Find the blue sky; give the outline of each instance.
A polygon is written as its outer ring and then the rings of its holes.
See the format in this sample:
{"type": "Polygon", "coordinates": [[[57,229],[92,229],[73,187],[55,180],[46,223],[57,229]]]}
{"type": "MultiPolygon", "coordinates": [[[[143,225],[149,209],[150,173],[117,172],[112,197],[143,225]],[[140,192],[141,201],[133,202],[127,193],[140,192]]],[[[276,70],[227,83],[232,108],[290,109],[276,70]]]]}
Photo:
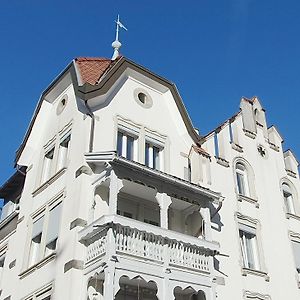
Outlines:
{"type": "Polygon", "coordinates": [[[65,0],[37,1],[33,0],[21,1],[10,0],[1,2],[0,18],[1,54],[0,77],[1,99],[0,109],[1,113],[0,185],[13,173],[14,154],[21,142],[41,92],[47,87],[52,80],[75,56],[101,56],[110,57],[112,53],[111,43],[114,39],[115,29],[114,20],[119,12],[122,21],[128,28],[128,32],[121,32],[122,54],[176,83],[194,124],[204,134],[238,111],[241,96],[258,96],[267,112],[268,125],[275,124],[285,140],[285,148],[291,148],[300,159],[299,116],[300,62],[300,1],[292,0],[281,1],[273,0],[236,0],[136,1],[65,0]]]}

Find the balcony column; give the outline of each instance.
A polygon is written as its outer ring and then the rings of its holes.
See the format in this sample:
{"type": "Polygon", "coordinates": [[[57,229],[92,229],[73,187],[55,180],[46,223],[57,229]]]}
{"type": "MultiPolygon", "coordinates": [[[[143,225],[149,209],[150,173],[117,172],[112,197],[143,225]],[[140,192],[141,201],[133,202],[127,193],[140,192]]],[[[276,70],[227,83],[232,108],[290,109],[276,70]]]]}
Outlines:
{"type": "Polygon", "coordinates": [[[203,206],[200,210],[200,213],[204,221],[204,232],[205,240],[210,241],[212,241],[212,237],[211,222],[210,212],[209,208],[205,208],[203,206]]]}
{"type": "Polygon", "coordinates": [[[117,200],[118,194],[120,190],[123,186],[123,181],[118,178],[113,170],[112,169],[110,176],[109,196],[109,214],[112,215],[117,214],[117,200]]]}
{"type": "Polygon", "coordinates": [[[160,226],[163,228],[168,229],[168,209],[172,202],[171,197],[164,193],[157,193],[156,198],[160,208],[160,226]]]}

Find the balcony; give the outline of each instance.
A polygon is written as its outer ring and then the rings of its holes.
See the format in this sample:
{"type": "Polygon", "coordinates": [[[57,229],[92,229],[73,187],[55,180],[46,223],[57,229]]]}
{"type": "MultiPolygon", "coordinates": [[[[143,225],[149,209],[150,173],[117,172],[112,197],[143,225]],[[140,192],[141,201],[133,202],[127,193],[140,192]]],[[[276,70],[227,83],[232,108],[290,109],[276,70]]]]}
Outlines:
{"type": "Polygon", "coordinates": [[[129,299],[139,299],[139,292],[143,291],[147,295],[153,295],[148,299],[192,299],[215,299],[214,288],[213,256],[218,253],[219,245],[212,241],[211,213],[216,214],[219,210],[214,206],[219,204],[223,197],[218,193],[169,174],[148,167],[136,162],[118,156],[113,152],[86,153],[86,161],[91,167],[95,175],[92,181],[94,196],[90,207],[88,225],[79,232],[79,241],[86,246],[86,254],[84,258],[84,273],[87,277],[88,284],[87,289],[91,296],[96,294],[105,299],[126,299],[126,295],[130,294],[134,297],[129,299]]]}
{"type": "Polygon", "coordinates": [[[87,253],[85,266],[88,267],[100,260],[105,260],[108,249],[114,249],[116,257],[120,256],[125,257],[130,257],[153,264],[164,265],[165,268],[179,268],[188,269],[205,274],[211,274],[211,267],[208,259],[218,252],[218,243],[210,242],[204,240],[154,226],[120,216],[115,215],[113,216],[104,216],[92,223],[80,233],[80,242],[84,244],[87,248],[87,253]],[[112,234],[112,239],[109,239],[109,229],[112,234]]]}

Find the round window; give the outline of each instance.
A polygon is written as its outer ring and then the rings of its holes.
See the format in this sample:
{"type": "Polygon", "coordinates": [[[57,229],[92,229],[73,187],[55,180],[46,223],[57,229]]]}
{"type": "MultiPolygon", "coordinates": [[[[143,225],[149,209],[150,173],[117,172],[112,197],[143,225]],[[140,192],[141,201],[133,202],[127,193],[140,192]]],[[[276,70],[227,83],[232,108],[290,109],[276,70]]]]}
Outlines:
{"type": "Polygon", "coordinates": [[[61,114],[65,107],[66,107],[68,99],[67,94],[66,96],[65,94],[59,102],[57,106],[57,107],[56,111],[57,115],[61,114]]]}
{"type": "Polygon", "coordinates": [[[141,103],[145,104],[147,99],[147,98],[146,94],[145,94],[141,92],[139,93],[138,94],[138,98],[141,103]]]}
{"type": "Polygon", "coordinates": [[[152,106],[153,102],[151,97],[148,92],[142,89],[136,89],[134,92],[134,97],[137,103],[143,107],[146,108],[150,108],[152,106]]]}

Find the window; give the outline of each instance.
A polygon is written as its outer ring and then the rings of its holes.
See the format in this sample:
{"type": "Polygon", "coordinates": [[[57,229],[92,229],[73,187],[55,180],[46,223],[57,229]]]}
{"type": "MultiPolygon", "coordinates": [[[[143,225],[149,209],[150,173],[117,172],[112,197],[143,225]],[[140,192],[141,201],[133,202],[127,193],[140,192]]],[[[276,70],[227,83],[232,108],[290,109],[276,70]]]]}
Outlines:
{"type": "Polygon", "coordinates": [[[32,230],[32,234],[30,248],[29,257],[29,261],[28,265],[31,266],[37,263],[39,259],[40,253],[41,244],[43,227],[44,221],[44,216],[43,216],[37,220],[33,223],[32,230]]]}
{"type": "Polygon", "coordinates": [[[296,214],[295,211],[293,196],[292,192],[289,185],[285,183],[283,183],[282,186],[283,195],[285,207],[286,208],[286,212],[294,215],[296,214]]]}
{"type": "Polygon", "coordinates": [[[236,176],[237,190],[239,194],[245,196],[249,197],[250,195],[248,177],[247,170],[243,163],[237,163],[236,166],[236,176]]]}
{"type": "Polygon", "coordinates": [[[51,176],[53,160],[54,156],[54,146],[52,149],[47,152],[46,153],[44,157],[43,167],[41,181],[43,183],[48,180],[51,176]]]}
{"type": "Polygon", "coordinates": [[[162,148],[157,147],[150,143],[146,142],[145,147],[145,165],[151,168],[158,169],[156,170],[161,170],[161,164],[162,158],[161,160],[162,152],[162,148]]]}
{"type": "Polygon", "coordinates": [[[45,287],[41,289],[40,290],[35,292],[25,299],[26,300],[49,300],[53,297],[51,297],[52,291],[52,286],[51,284],[49,285],[48,283],[47,287],[45,287]]]}
{"type": "Polygon", "coordinates": [[[257,241],[256,232],[255,228],[248,226],[244,225],[240,225],[239,234],[241,248],[243,261],[243,266],[246,268],[254,270],[260,270],[258,247],[257,241]]]}
{"type": "Polygon", "coordinates": [[[69,149],[69,147],[71,136],[70,134],[68,135],[62,139],[59,145],[58,156],[57,171],[61,170],[62,168],[66,167],[68,155],[69,149]]]}
{"type": "Polygon", "coordinates": [[[61,202],[51,207],[47,206],[45,210],[33,223],[32,227],[30,245],[28,263],[28,267],[32,266],[55,251],[57,247],[57,242],[60,224],[60,219],[62,204],[61,202]]]}
{"type": "Polygon", "coordinates": [[[136,138],[124,132],[118,131],[117,144],[117,152],[119,156],[122,156],[128,159],[129,160],[136,160],[137,151],[136,150],[136,138]]]}
{"type": "Polygon", "coordinates": [[[3,253],[1,253],[0,256],[0,285],[1,287],[1,283],[3,275],[4,268],[5,258],[5,254],[6,256],[5,252],[3,253]]]}
{"type": "Polygon", "coordinates": [[[292,240],[292,245],[294,256],[296,267],[296,271],[297,269],[298,274],[300,274],[300,240],[292,240]]]}

